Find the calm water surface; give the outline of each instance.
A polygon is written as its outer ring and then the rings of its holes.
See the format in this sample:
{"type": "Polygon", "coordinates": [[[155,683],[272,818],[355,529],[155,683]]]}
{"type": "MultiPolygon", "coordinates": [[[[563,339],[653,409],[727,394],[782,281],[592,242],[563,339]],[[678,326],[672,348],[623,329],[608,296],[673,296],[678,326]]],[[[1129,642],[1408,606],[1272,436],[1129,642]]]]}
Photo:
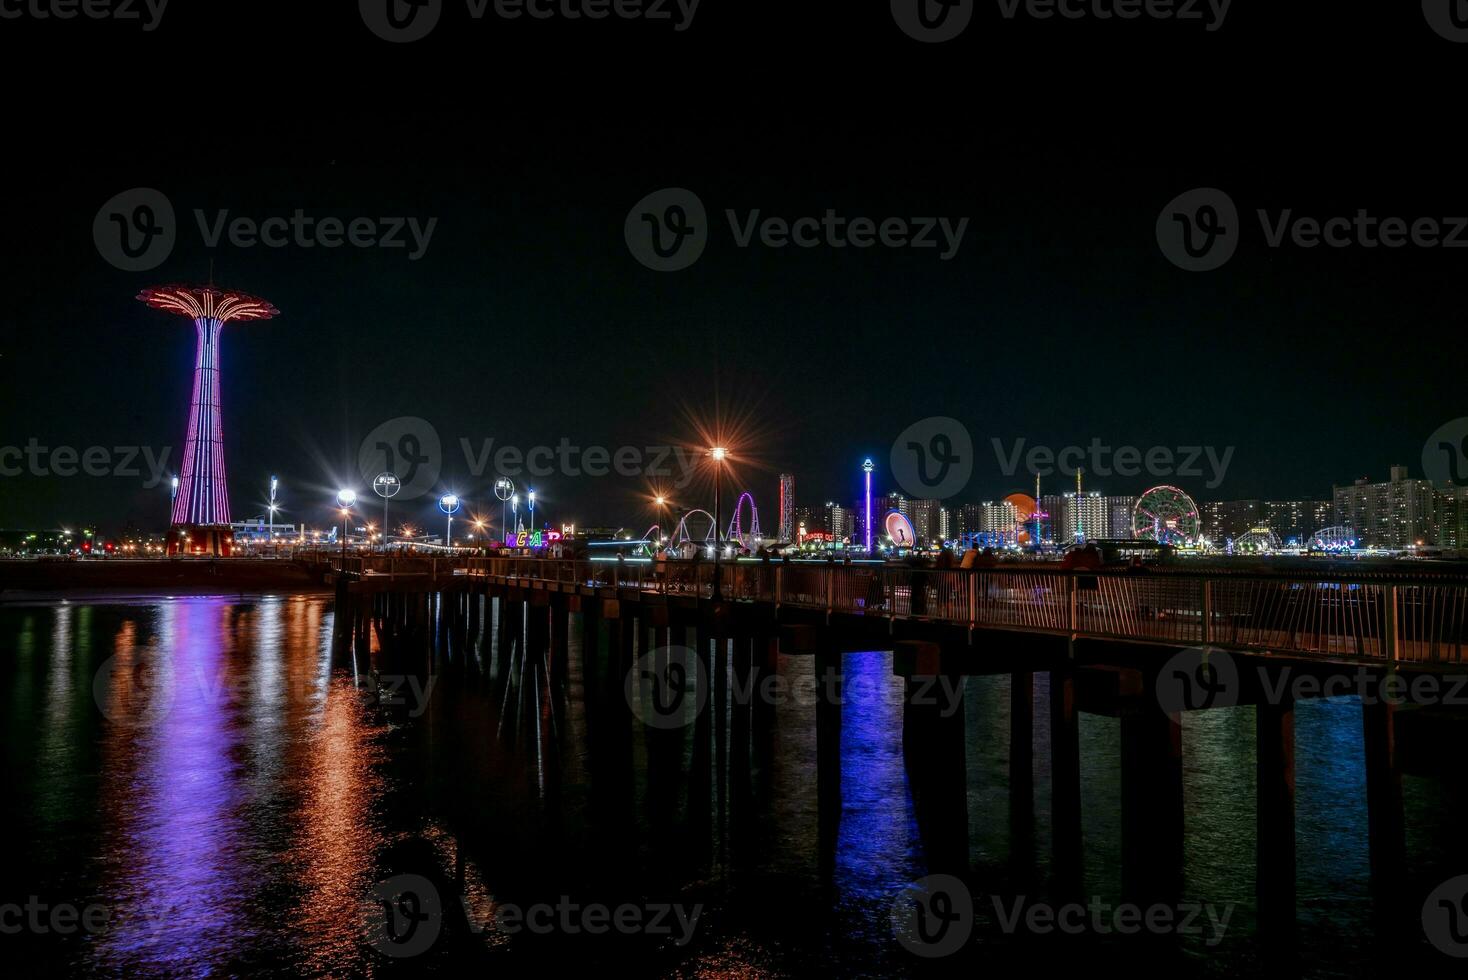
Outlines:
{"type": "MultiPolygon", "coordinates": [[[[1293,947],[1266,946],[1254,922],[1254,722],[1251,708],[1195,713],[1185,718],[1186,900],[1231,907],[1228,930],[1214,946],[1200,936],[1135,942],[1095,934],[1062,939],[1004,932],[986,895],[1051,900],[1046,676],[1037,674],[1034,831],[1014,833],[1008,779],[1008,678],[969,678],[963,691],[963,754],[942,817],[921,819],[903,746],[903,690],[886,653],[848,654],[839,746],[839,800],[821,782],[815,708],[798,697],[752,728],[732,712],[668,734],[628,718],[619,674],[603,650],[585,655],[573,617],[569,666],[563,678],[494,651],[492,622],[480,638],[438,630],[395,700],[371,672],[401,668],[334,645],[334,606],[328,595],[134,599],[0,606],[0,668],[8,791],[3,902],[105,916],[105,928],[27,928],[0,940],[39,972],[124,976],[365,975],[494,969],[516,975],[582,967],[631,975],[911,975],[1008,966],[1127,965],[1211,975],[1270,972],[1330,976],[1373,975],[1390,963],[1444,971],[1456,965],[1422,943],[1417,896],[1385,911],[1369,890],[1359,705],[1351,700],[1301,703],[1297,714],[1299,935],[1293,947]],[[979,900],[975,941],[956,959],[920,961],[895,942],[889,912],[900,889],[934,870],[959,870],[979,900]],[[490,926],[498,909],[562,902],[698,908],[687,942],[672,934],[503,933],[490,926]],[[377,885],[408,874],[428,883],[441,906],[433,945],[411,958],[383,955],[377,885]]],[[[1081,716],[1086,894],[1118,902],[1122,886],[1119,722],[1109,717],[1081,716]]],[[[1407,778],[1410,879],[1421,893],[1468,867],[1438,782],[1407,778]]],[[[788,681],[812,678],[811,659],[782,657],[777,668],[788,681]]]]}

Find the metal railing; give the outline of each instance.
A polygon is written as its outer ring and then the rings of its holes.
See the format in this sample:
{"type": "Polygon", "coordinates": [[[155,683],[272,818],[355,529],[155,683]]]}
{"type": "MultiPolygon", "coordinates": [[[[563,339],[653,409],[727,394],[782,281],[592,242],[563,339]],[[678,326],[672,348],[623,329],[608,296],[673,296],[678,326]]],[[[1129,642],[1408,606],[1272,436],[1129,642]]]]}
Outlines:
{"type": "MultiPolygon", "coordinates": [[[[1248,575],[1191,571],[1080,571],[1042,565],[957,570],[878,565],[775,561],[723,563],[719,568],[722,595],[730,601],[760,601],[843,614],[949,622],[975,628],[995,628],[1184,645],[1208,645],[1379,661],[1427,664],[1468,664],[1468,578],[1439,575],[1412,576],[1394,572],[1248,575]]],[[[713,592],[714,565],[709,561],[598,561],[517,557],[403,558],[347,556],[347,571],[359,574],[457,574],[708,598],[713,592]]]]}

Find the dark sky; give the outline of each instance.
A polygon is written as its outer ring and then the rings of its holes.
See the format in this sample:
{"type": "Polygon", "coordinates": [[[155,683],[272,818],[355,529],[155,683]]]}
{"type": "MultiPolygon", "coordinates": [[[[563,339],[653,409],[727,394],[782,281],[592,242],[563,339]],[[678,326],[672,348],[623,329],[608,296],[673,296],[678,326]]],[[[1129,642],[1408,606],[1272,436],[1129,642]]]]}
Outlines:
{"type": "MultiPolygon", "coordinates": [[[[1200,498],[1329,496],[1330,486],[1401,463],[1420,473],[1424,440],[1442,424],[1465,415],[1460,288],[1468,250],[1267,247],[1255,212],[1416,218],[1467,215],[1457,101],[1468,48],[1436,36],[1415,3],[1364,18],[1237,1],[1220,31],[1175,23],[1004,21],[988,3],[957,41],[920,46],[896,30],[886,4],[806,10],[706,0],[687,32],[641,22],[470,22],[459,4],[426,41],[392,46],[368,34],[352,4],[325,4],[308,19],[291,4],[173,2],[157,31],[90,23],[0,21],[8,91],[17,108],[7,127],[7,218],[0,226],[0,275],[10,299],[0,329],[0,445],[182,447],[193,329],[133,300],[140,287],[208,278],[265,296],[282,317],[225,330],[225,435],[235,518],[257,515],[268,475],[278,472],[289,517],[320,521],[337,483],[362,483],[357,450],[373,427],[402,415],[426,418],[444,443],[440,486],[485,501],[494,471],[472,475],[459,444],[620,446],[697,442],[696,425],[722,419],[741,455],[740,484],[752,488],[773,527],[776,472],[796,473],[801,503],[855,495],[858,461],[870,454],[884,471],[897,433],[930,415],[959,418],[976,442],[975,474],[955,500],[980,501],[1032,486],[1032,477],[1001,473],[991,444],[1234,447],[1224,480],[1113,478],[1089,486],[1119,494],[1174,481],[1200,498]],[[950,262],[929,250],[736,247],[723,211],[795,218],[832,210],[845,217],[968,217],[963,244],[950,262]],[[400,249],[206,246],[194,210],[210,215],[437,219],[426,253],[414,262],[400,249]],[[1223,188],[1242,212],[1242,240],[1232,260],[1214,272],[1185,273],[1163,257],[1153,229],[1164,204],[1195,187],[1223,188]],[[692,189],[710,211],[710,244],[690,269],[658,274],[634,261],[622,232],[636,201],[665,186],[692,189]],[[156,270],[127,273],[107,264],[93,241],[92,220],[109,197],[137,186],[162,190],[177,211],[178,244],[156,270]],[[65,83],[21,64],[55,66],[65,83]]],[[[167,493],[129,477],[39,477],[0,477],[0,527],[164,522],[167,493]]],[[[623,523],[646,511],[644,478],[536,478],[551,519],[623,523]]],[[[706,480],[674,496],[708,506],[706,480]]]]}

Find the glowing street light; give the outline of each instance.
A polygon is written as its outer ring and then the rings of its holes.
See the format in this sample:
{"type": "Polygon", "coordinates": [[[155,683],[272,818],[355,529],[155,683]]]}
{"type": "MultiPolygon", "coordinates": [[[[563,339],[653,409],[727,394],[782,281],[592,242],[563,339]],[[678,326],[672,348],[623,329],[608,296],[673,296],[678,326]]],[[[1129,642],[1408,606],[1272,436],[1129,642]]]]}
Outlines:
{"type": "Polygon", "coordinates": [[[351,508],[355,503],[357,498],[355,491],[349,488],[340,489],[336,497],[342,517],[342,536],[341,545],[342,569],[345,570],[344,564],[346,555],[346,544],[348,524],[351,508]]]}
{"type": "Polygon", "coordinates": [[[723,465],[729,455],[727,447],[718,446],[710,449],[707,454],[714,461],[715,471],[715,486],[714,535],[715,541],[712,598],[715,602],[721,601],[722,595],[719,562],[720,552],[721,492],[723,465]]]}
{"type": "Polygon", "coordinates": [[[447,516],[447,524],[445,542],[446,547],[452,547],[452,540],[451,536],[453,515],[460,507],[460,501],[456,494],[450,492],[441,496],[438,502],[438,509],[447,516]]]}
{"type": "Polygon", "coordinates": [[[864,521],[865,551],[869,554],[872,550],[871,488],[871,479],[875,466],[871,458],[866,458],[862,465],[865,476],[865,517],[864,521]]]}
{"type": "Polygon", "coordinates": [[[532,486],[527,491],[529,514],[530,523],[529,528],[533,534],[536,527],[534,514],[536,499],[536,492],[532,486]]]}
{"type": "Polygon", "coordinates": [[[508,503],[513,494],[515,489],[513,481],[502,476],[494,482],[494,495],[502,502],[502,518],[501,523],[502,537],[510,528],[507,518],[507,509],[508,503]]]}
{"type": "Polygon", "coordinates": [[[657,494],[654,498],[660,535],[659,545],[665,544],[667,536],[665,526],[665,519],[664,515],[668,501],[666,497],[661,494],[657,494]]]}
{"type": "Polygon", "coordinates": [[[518,509],[520,498],[518,494],[512,494],[510,498],[511,512],[515,531],[517,532],[522,529],[518,519],[518,509]]]}
{"type": "Polygon", "coordinates": [[[270,538],[273,543],[274,537],[274,522],[276,513],[278,508],[276,503],[278,486],[278,477],[272,476],[270,480],[269,501],[269,530],[270,538]]]}

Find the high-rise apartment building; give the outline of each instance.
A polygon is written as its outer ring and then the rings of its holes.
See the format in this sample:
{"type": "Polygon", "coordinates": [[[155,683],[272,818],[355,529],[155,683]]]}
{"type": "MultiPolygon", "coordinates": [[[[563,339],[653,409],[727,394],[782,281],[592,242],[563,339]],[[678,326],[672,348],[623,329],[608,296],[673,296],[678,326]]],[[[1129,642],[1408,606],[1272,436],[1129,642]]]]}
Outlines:
{"type": "Polygon", "coordinates": [[[1392,466],[1390,481],[1383,483],[1368,483],[1364,478],[1349,486],[1334,487],[1334,524],[1354,529],[1361,545],[1387,548],[1402,548],[1419,544],[1436,544],[1439,530],[1437,515],[1438,491],[1429,481],[1409,479],[1406,466],[1392,466]]]}

